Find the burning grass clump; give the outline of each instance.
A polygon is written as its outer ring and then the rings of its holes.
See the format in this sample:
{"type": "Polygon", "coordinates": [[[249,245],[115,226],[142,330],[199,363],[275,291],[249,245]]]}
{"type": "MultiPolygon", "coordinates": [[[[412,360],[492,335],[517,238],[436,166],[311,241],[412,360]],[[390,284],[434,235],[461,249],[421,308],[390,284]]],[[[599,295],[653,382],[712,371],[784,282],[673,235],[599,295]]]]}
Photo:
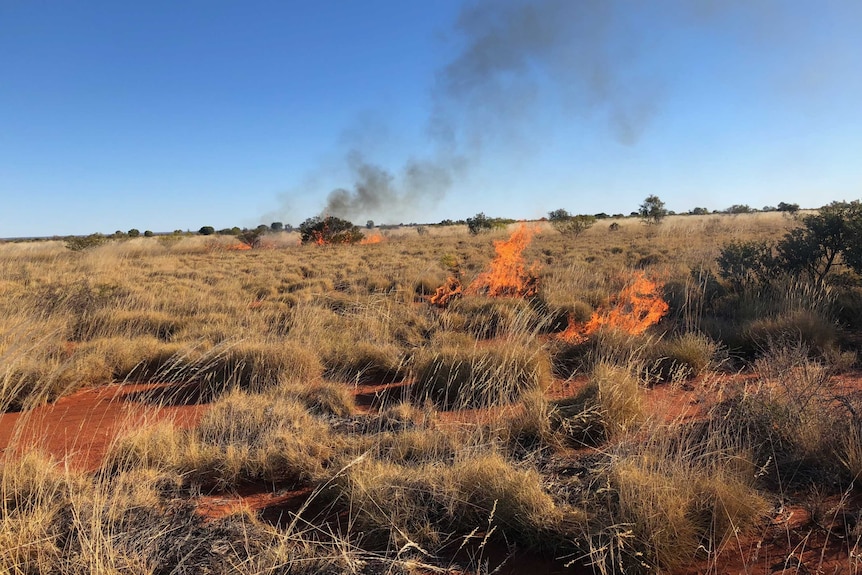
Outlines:
{"type": "Polygon", "coordinates": [[[479,347],[445,347],[438,350],[423,350],[414,357],[414,381],[412,388],[414,397],[421,401],[427,399],[447,408],[461,408],[486,407],[510,403],[528,390],[548,388],[551,378],[550,363],[546,354],[541,348],[510,341],[502,341],[479,347]]]}
{"type": "Polygon", "coordinates": [[[596,332],[589,339],[573,342],[557,339],[551,343],[550,349],[555,375],[562,378],[569,378],[579,374],[588,373],[597,365],[603,362],[619,365],[642,364],[645,357],[661,357],[656,347],[656,340],[644,335],[634,335],[615,328],[603,328],[596,332]]]}

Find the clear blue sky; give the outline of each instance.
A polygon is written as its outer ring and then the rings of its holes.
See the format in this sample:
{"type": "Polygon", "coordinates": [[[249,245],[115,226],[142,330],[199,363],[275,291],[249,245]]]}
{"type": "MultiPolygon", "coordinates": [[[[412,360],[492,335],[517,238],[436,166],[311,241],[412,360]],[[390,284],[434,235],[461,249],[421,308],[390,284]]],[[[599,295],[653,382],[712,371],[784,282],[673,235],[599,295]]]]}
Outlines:
{"type": "Polygon", "coordinates": [[[648,194],[658,194],[673,211],[747,204],[757,208],[785,201],[812,208],[833,200],[862,198],[862,3],[858,0],[502,0],[233,1],[217,0],[77,1],[0,0],[0,237],[123,231],[134,228],[158,231],[254,225],[276,221],[295,224],[322,212],[381,223],[431,222],[478,213],[532,219],[560,207],[576,213],[633,212],[648,194]]]}

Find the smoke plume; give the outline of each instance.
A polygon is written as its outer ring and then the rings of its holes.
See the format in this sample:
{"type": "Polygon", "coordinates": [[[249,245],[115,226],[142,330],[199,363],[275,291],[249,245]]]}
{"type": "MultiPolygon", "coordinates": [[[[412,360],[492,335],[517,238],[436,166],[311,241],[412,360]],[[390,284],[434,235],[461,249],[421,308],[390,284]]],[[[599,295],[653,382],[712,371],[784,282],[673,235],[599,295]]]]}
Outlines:
{"type": "Polygon", "coordinates": [[[550,107],[563,112],[575,124],[580,118],[595,121],[596,116],[606,124],[610,135],[625,146],[635,143],[647,125],[658,101],[655,83],[636,73],[636,33],[626,30],[618,2],[599,0],[474,0],[461,10],[449,40],[456,42],[456,56],[438,71],[433,86],[433,108],[429,113],[427,133],[436,151],[434,158],[411,159],[396,177],[385,168],[368,161],[359,149],[349,152],[347,160],[355,180],[352,189],[338,188],[329,193],[323,214],[349,218],[364,216],[403,217],[420,213],[442,199],[457,177],[481,159],[482,151],[489,145],[513,146],[530,130],[536,111],[550,107]]]}

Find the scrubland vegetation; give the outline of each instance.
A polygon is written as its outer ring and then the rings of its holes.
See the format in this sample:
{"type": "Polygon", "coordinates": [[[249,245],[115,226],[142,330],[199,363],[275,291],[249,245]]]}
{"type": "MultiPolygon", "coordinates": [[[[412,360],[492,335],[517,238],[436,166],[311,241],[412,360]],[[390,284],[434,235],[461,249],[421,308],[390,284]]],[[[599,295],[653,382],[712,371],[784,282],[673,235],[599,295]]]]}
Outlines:
{"type": "MultiPolygon", "coordinates": [[[[68,250],[62,241],[0,245],[0,408],[26,416],[83,388],[153,382],[163,385],[125,400],[142,412],[185,403],[208,405],[193,426],[165,419],[130,426],[112,440],[97,469],[83,469],[45,444],[9,444],[0,471],[0,573],[434,573],[459,566],[472,572],[492,572],[500,552],[549,558],[576,573],[672,572],[699,562],[714,571],[731,557],[756,571],[758,542],[788,507],[808,509],[807,530],[822,530],[823,548],[840,549],[842,572],[857,572],[862,532],[855,482],[862,470],[862,404],[856,371],[862,310],[860,280],[839,249],[827,268],[792,263],[807,239],[805,221],[781,213],[668,217],[650,226],[633,219],[603,220],[574,228],[539,224],[514,274],[538,286],[538,294],[472,288],[516,226],[473,234],[464,226],[387,230],[374,245],[318,245],[294,232],[271,233],[254,249],[240,249],[233,237],[139,237],[68,250]],[[214,517],[199,509],[206,495],[250,492],[301,493],[300,504],[276,508],[278,519],[245,510],[214,517]],[[656,293],[637,293],[656,314],[642,329],[610,320],[637,307],[622,296],[638,277],[648,278],[656,293]],[[462,283],[466,288],[444,306],[429,303],[438,288],[462,283]],[[655,407],[663,396],[685,408],[655,407]]],[[[774,561],[800,565],[801,549],[788,545],[774,561]]]]}

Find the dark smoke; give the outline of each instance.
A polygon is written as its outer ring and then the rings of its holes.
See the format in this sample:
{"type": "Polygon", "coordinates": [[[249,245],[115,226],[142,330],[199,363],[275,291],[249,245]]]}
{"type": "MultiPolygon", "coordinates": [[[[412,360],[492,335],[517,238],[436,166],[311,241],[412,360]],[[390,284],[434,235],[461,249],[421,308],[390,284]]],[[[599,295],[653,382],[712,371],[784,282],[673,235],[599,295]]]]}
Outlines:
{"type": "Polygon", "coordinates": [[[648,123],[658,100],[654,83],[636,73],[637,33],[627,29],[621,6],[630,3],[601,0],[475,0],[463,8],[456,22],[454,39],[458,42],[455,58],[438,71],[433,90],[434,107],[429,116],[428,133],[437,151],[434,158],[409,161],[397,178],[387,170],[365,160],[359,151],[350,152],[348,160],[356,181],[352,189],[336,189],[329,194],[323,214],[349,218],[364,216],[393,217],[416,214],[440,200],[466,166],[476,163],[487,144],[511,147],[534,128],[535,111],[550,106],[567,114],[574,129],[576,120],[603,118],[613,138],[626,145],[635,144],[648,123]]]}
{"type": "Polygon", "coordinates": [[[451,186],[459,170],[457,161],[428,161],[412,160],[407,163],[398,179],[382,167],[366,161],[359,151],[353,150],[348,157],[348,162],[355,179],[354,188],[350,190],[339,188],[329,193],[322,215],[353,219],[363,216],[384,215],[390,218],[402,218],[417,214],[422,208],[433,206],[442,198],[451,186]]]}

